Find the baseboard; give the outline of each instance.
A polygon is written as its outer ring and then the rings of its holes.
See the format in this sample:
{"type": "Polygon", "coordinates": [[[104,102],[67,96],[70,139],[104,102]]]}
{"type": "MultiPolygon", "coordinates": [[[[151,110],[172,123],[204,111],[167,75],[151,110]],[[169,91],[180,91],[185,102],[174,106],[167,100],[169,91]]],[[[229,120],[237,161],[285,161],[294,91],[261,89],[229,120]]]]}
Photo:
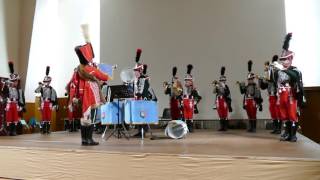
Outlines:
{"type": "MultiPolygon", "coordinates": [[[[219,129],[220,127],[220,120],[218,119],[195,119],[194,122],[194,127],[197,129],[219,129]]],[[[230,119],[229,122],[229,128],[232,129],[247,129],[248,125],[248,119],[230,119]]],[[[258,119],[257,122],[257,129],[271,129],[272,127],[272,123],[271,119],[258,119]]],[[[159,119],[159,123],[158,127],[156,126],[154,126],[154,128],[158,128],[165,127],[165,126],[169,120],[170,119],[159,119]]]]}

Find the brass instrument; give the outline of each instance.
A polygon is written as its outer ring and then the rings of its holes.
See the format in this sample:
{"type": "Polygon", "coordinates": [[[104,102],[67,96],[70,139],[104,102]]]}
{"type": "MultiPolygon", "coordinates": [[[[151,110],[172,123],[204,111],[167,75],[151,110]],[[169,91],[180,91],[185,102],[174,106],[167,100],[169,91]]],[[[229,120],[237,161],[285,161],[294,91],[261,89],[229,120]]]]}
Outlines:
{"type": "Polygon", "coordinates": [[[174,80],[173,85],[169,84],[166,80],[164,83],[163,81],[163,85],[165,92],[166,90],[170,85],[172,95],[175,96],[181,96],[183,93],[183,89],[182,85],[180,81],[175,81],[174,80]]]}
{"type": "Polygon", "coordinates": [[[284,66],[277,61],[274,62],[269,65],[269,68],[276,70],[284,70],[285,69],[284,66]]]}
{"type": "Polygon", "coordinates": [[[213,80],[211,84],[213,85],[217,85],[218,83],[217,79],[216,81],[215,79],[214,82],[213,80]]]}
{"type": "Polygon", "coordinates": [[[174,82],[172,86],[172,92],[174,96],[181,96],[183,93],[183,88],[181,82],[177,80],[177,81],[174,82]]]}
{"type": "Polygon", "coordinates": [[[169,86],[169,83],[166,81],[163,82],[163,87],[166,88],[169,86]]]}

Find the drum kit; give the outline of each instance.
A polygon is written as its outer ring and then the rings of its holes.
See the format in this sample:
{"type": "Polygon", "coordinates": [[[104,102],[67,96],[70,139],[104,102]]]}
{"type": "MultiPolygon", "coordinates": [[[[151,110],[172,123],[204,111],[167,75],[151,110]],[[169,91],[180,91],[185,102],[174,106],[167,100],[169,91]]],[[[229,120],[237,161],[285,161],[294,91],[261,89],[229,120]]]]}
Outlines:
{"type": "MultiPolygon", "coordinates": [[[[108,93],[108,99],[118,100],[114,101],[110,101],[105,104],[101,106],[101,113],[100,118],[103,125],[114,125],[114,131],[106,137],[107,127],[102,136],[103,139],[108,140],[112,135],[116,135],[119,139],[123,136],[129,139],[130,135],[126,127],[129,127],[126,125],[146,125],[150,128],[150,124],[159,124],[158,111],[158,105],[156,101],[138,100],[134,100],[133,89],[130,90],[130,84],[132,87],[135,77],[134,72],[132,68],[124,68],[120,73],[120,77],[125,85],[109,86],[108,93]]],[[[165,136],[175,139],[179,139],[185,137],[188,132],[188,129],[186,123],[180,120],[171,120],[168,124],[165,130],[165,136]]],[[[152,139],[158,139],[152,136],[152,132],[151,133],[152,139]]],[[[193,102],[184,102],[188,104],[193,102]]],[[[193,104],[189,106],[193,108],[193,104]]]]}

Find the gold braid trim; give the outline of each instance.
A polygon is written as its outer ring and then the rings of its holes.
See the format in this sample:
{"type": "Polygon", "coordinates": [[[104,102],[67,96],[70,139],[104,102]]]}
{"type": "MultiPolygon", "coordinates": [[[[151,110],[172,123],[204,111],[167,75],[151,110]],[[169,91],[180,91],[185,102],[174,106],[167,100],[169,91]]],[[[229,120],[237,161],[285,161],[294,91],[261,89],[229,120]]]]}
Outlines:
{"type": "MultiPolygon", "coordinates": [[[[100,82],[94,75],[90,74],[84,70],[85,66],[80,64],[77,69],[78,73],[80,77],[81,78],[87,81],[93,81],[97,83],[99,87],[99,91],[100,101],[104,104],[106,102],[105,98],[104,98],[101,90],[101,86],[100,82]]],[[[96,106],[92,107],[92,108],[96,108],[100,105],[94,105],[96,106]]]]}
{"type": "Polygon", "coordinates": [[[80,77],[81,78],[87,81],[93,81],[98,82],[97,78],[93,75],[91,74],[90,74],[84,70],[85,66],[86,65],[79,65],[77,69],[78,72],[80,77]]]}

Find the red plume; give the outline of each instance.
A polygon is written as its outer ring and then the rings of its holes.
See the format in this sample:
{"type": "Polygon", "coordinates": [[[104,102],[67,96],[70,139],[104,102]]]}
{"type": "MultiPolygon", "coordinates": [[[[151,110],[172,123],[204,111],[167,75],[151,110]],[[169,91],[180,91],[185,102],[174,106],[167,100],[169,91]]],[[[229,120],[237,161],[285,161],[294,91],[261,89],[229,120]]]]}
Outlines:
{"type": "Polygon", "coordinates": [[[136,63],[138,63],[140,59],[142,51],[142,49],[138,48],[136,52],[136,63]]]}

